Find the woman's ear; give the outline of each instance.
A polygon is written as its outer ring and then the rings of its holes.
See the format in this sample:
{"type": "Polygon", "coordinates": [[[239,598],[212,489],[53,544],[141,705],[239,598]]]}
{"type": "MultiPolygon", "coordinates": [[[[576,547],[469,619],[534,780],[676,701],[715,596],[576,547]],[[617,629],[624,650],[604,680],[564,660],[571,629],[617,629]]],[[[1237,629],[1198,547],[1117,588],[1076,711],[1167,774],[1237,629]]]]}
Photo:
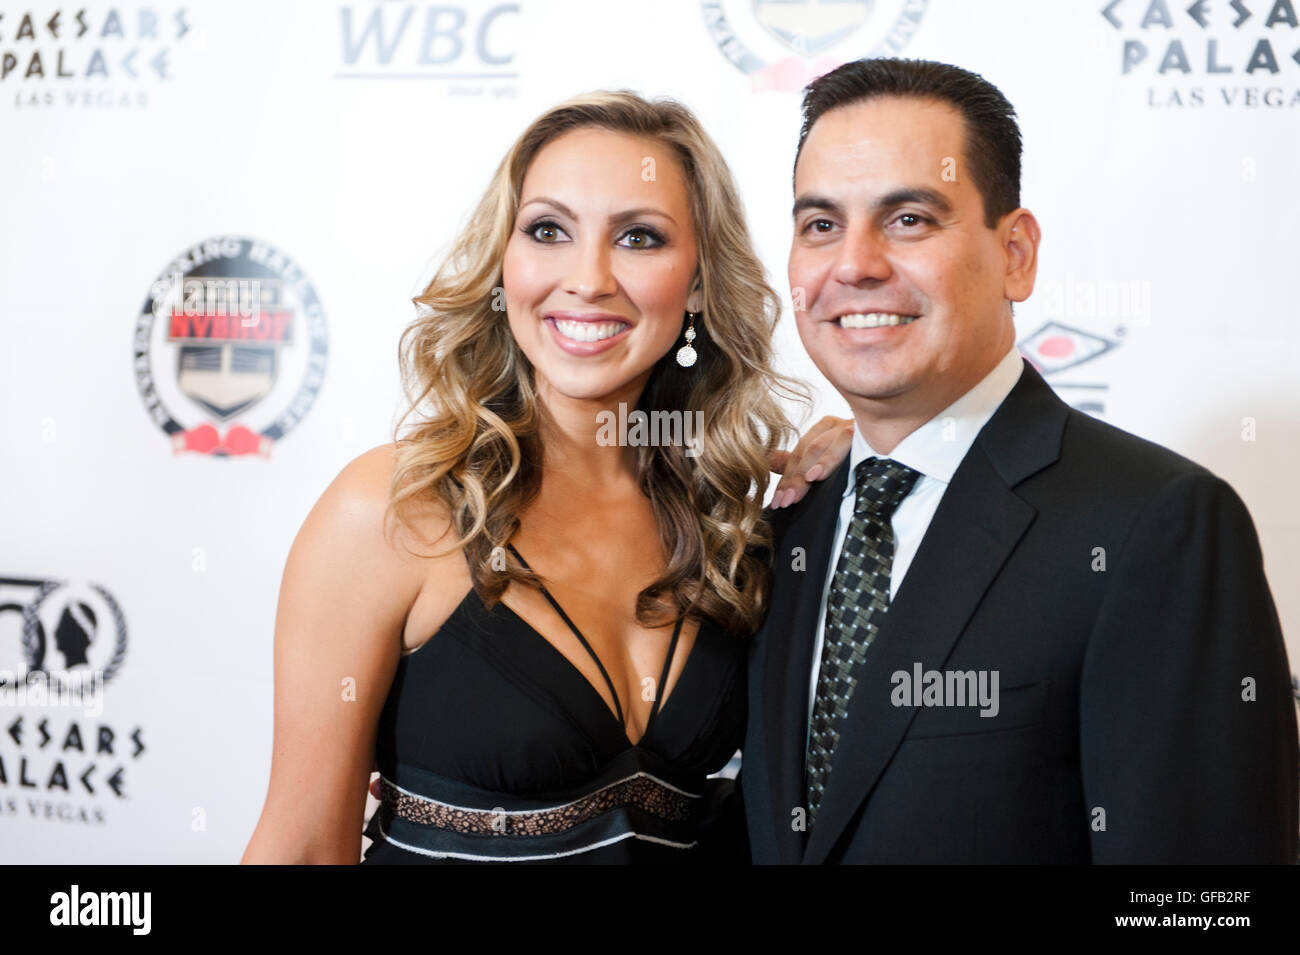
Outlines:
{"type": "Polygon", "coordinates": [[[692,289],[688,297],[686,307],[687,311],[694,312],[702,312],[704,299],[703,296],[702,283],[697,273],[693,283],[692,289]]]}

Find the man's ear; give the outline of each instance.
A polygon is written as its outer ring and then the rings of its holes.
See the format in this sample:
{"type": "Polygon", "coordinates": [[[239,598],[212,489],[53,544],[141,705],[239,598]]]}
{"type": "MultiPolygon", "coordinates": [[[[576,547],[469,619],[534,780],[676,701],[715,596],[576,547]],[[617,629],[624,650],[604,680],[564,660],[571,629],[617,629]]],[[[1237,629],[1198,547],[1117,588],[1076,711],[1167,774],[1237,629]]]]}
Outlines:
{"type": "Polygon", "coordinates": [[[1026,300],[1033,291],[1037,267],[1037,251],[1041,236],[1041,231],[1036,219],[1028,209],[1020,208],[1007,215],[1001,224],[1002,242],[1006,257],[1005,297],[1011,301],[1017,302],[1026,300]]]}

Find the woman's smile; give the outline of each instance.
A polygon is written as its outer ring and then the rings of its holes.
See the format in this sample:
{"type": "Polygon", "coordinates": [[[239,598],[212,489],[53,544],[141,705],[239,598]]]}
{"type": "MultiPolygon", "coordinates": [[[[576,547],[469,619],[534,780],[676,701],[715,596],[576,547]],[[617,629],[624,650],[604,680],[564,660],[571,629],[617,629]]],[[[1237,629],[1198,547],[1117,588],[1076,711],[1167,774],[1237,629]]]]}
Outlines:
{"type": "Polygon", "coordinates": [[[583,356],[598,354],[608,350],[623,341],[633,325],[619,316],[607,313],[552,311],[543,316],[543,322],[548,326],[557,345],[568,354],[583,356]]]}

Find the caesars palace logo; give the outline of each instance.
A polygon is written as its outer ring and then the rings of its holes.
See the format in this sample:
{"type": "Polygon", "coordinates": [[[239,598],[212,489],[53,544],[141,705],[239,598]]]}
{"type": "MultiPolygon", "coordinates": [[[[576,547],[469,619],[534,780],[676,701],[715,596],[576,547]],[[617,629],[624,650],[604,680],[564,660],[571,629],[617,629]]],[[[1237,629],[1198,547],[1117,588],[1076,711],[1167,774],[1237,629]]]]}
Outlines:
{"type": "Polygon", "coordinates": [[[195,41],[186,39],[192,28],[187,8],[124,4],[89,9],[79,5],[64,8],[43,3],[28,9],[0,5],[0,95],[10,108],[26,110],[56,108],[139,108],[149,106],[151,90],[172,79],[176,58],[195,41]]]}
{"type": "Polygon", "coordinates": [[[225,457],[255,455],[266,457],[310,409],[323,382],[328,350],[327,325],[314,287],[292,259],[267,243],[237,235],[204,239],[179,255],[155,278],[135,323],[133,368],[138,391],[154,424],[166,435],[174,452],[225,457]]]}
{"type": "Polygon", "coordinates": [[[866,57],[898,55],[914,36],[929,0],[840,0],[834,3],[823,0],[701,0],[701,8],[711,39],[730,62],[749,77],[753,91],[796,92],[813,79],[850,60],[866,57]]]}
{"type": "Polygon", "coordinates": [[[1300,2],[1292,0],[1108,0],[1099,9],[1106,26],[1097,25],[1119,39],[1117,68],[1126,81],[1146,83],[1146,107],[1165,109],[1286,109],[1300,107],[1300,2]]]}
{"type": "Polygon", "coordinates": [[[105,686],[119,673],[127,658],[127,630],[124,613],[108,589],[94,582],[0,576],[0,817],[54,823],[104,825],[110,805],[129,798],[131,769],[146,751],[143,726],[108,721],[104,715],[105,686]]]}

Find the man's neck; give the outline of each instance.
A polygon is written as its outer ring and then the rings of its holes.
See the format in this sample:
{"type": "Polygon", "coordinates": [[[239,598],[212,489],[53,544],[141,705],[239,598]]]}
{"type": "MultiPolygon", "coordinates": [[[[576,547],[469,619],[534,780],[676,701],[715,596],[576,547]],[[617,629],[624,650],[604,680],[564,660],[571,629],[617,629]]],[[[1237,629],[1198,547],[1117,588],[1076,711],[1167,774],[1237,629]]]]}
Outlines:
{"type": "Polygon", "coordinates": [[[855,398],[848,400],[858,429],[869,446],[878,454],[889,455],[903,440],[972,390],[997,367],[1011,345],[1010,341],[991,358],[962,379],[949,380],[948,387],[919,396],[911,393],[886,399],[855,398]]]}
{"type": "Polygon", "coordinates": [[[854,417],[857,427],[872,450],[881,455],[889,455],[906,437],[924,424],[931,416],[919,420],[912,417],[904,418],[884,418],[872,415],[862,409],[854,409],[854,417]]]}

